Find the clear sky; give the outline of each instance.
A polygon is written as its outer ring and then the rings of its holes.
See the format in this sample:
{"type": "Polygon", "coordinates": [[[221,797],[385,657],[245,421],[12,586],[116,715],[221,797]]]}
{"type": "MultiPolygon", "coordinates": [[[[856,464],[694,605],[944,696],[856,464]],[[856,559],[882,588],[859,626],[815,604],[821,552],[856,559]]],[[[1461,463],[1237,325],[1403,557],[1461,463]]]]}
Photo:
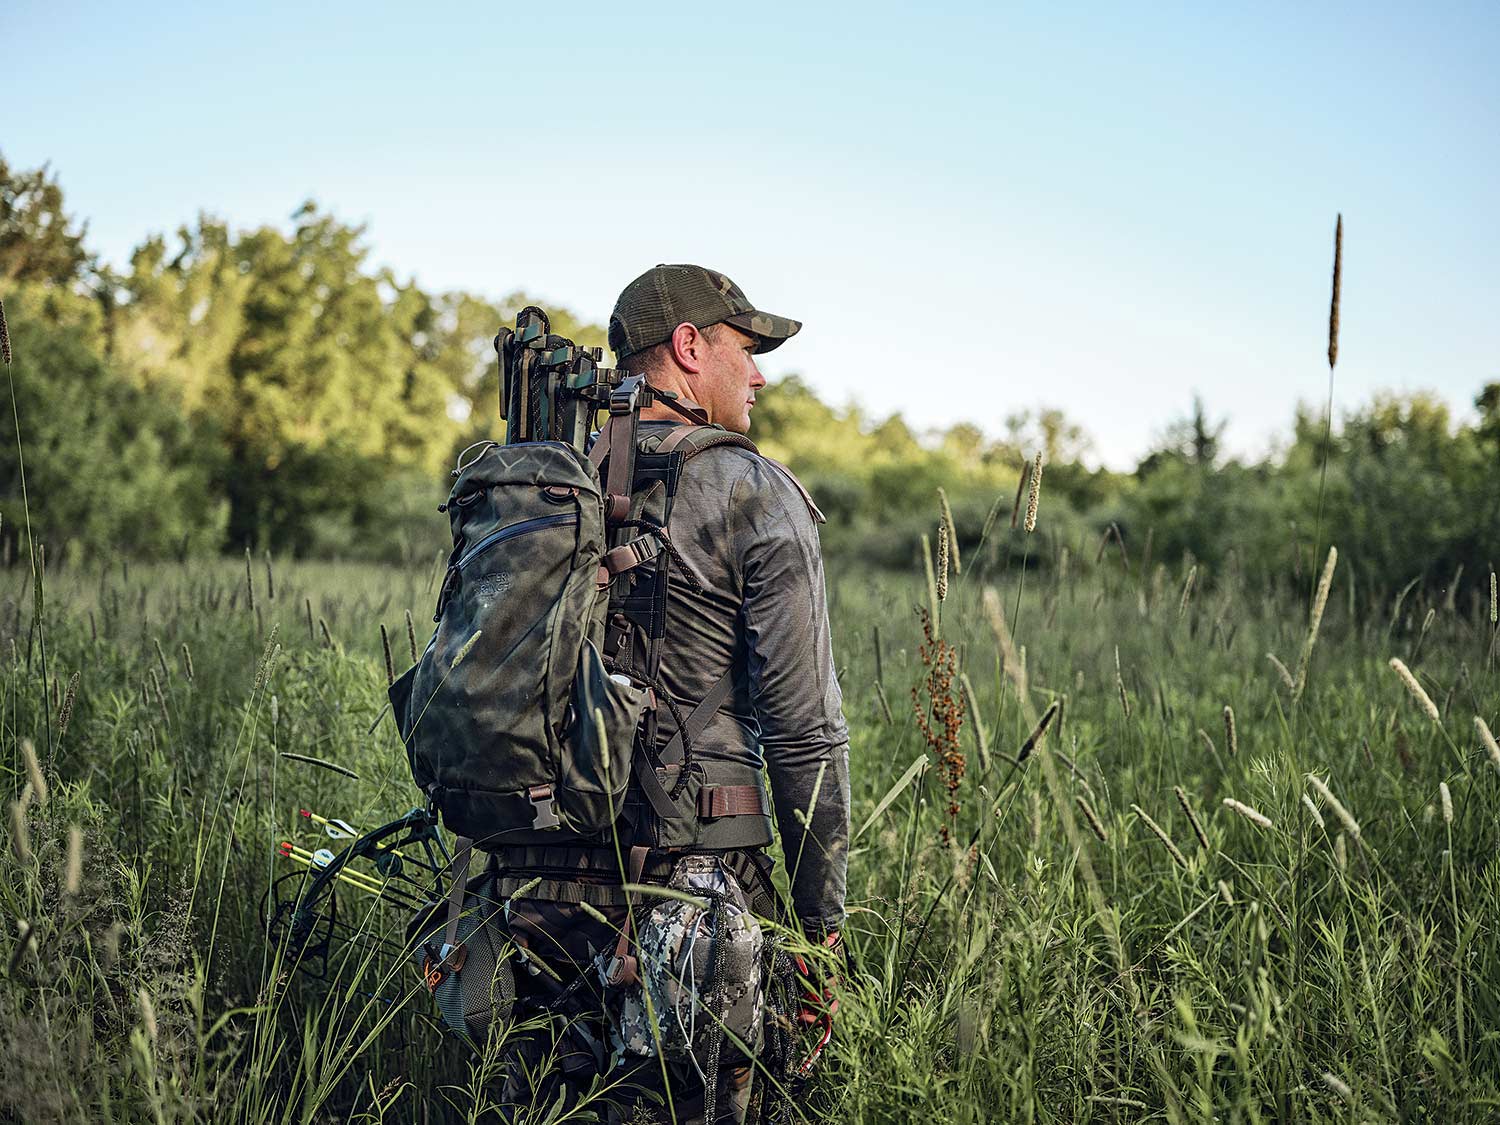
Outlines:
{"type": "Polygon", "coordinates": [[[237,225],[283,224],[306,197],[367,228],[373,259],[432,289],[464,288],[493,296],[521,287],[603,322],[621,285],[656,261],[697,261],[728,272],[762,308],[805,320],[803,334],[764,359],[769,376],[800,370],[825,398],[929,426],[970,419],[994,434],[1017,409],[1055,404],[1090,431],[1100,461],[1127,467],[1200,391],[1236,451],[1258,453],[1288,428],[1296,400],[1321,403],[1326,390],[1326,322],[1334,213],[1346,216],[1344,303],[1336,401],[1353,406],[1379,390],[1436,389],[1462,413],[1500,371],[1500,5],[1029,5],[755,4],[81,4],[8,0],[0,6],[0,152],[22,168],[50,161],[96,249],[117,265],[146,233],[171,231],[204,209],[237,225]]]}

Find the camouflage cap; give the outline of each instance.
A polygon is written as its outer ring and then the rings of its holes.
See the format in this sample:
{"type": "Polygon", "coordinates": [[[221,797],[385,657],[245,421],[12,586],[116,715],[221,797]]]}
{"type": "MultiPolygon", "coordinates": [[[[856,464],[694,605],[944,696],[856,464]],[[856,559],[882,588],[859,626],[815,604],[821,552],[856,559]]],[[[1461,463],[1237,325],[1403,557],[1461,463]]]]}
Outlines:
{"type": "Polygon", "coordinates": [[[659,264],[629,283],[619,296],[609,321],[608,342],[618,361],[670,338],[677,325],[688,322],[699,328],[724,322],[759,339],[758,353],[770,351],[800,330],[802,322],[759,311],[752,306],[741,289],[722,273],[692,264],[659,264]]]}

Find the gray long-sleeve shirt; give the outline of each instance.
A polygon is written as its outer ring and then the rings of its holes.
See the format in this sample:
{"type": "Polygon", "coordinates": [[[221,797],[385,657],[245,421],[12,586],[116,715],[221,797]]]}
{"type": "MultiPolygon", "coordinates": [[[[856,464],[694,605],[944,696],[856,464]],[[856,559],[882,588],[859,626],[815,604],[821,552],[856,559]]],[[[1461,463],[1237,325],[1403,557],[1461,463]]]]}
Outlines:
{"type": "MultiPolygon", "coordinates": [[[[727,666],[733,666],[733,692],[695,743],[695,754],[765,769],[791,882],[794,911],[805,926],[819,932],[839,927],[844,916],[849,828],[848,734],[833,659],[820,546],[815,523],[800,492],[780,467],[745,449],[718,446],[693,457],[682,471],[669,524],[672,543],[705,592],[699,595],[681,580],[669,579],[668,618],[660,678],[676,700],[701,700],[727,666]]],[[[676,423],[643,423],[645,432],[676,423]]]]}

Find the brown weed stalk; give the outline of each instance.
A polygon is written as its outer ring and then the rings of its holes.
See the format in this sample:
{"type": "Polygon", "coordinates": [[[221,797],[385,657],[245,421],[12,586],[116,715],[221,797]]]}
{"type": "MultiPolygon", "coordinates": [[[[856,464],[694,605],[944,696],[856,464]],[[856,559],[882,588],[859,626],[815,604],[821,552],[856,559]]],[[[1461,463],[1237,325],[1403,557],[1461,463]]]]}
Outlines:
{"type": "Polygon", "coordinates": [[[930,752],[935,759],[947,793],[946,815],[949,823],[941,826],[942,839],[946,844],[951,838],[950,825],[960,811],[958,793],[966,767],[966,759],[959,740],[965,709],[961,693],[955,689],[957,658],[957,649],[936,635],[931,615],[925,607],[919,607],[924,639],[918,652],[926,671],[921,683],[912,687],[912,701],[917,724],[930,752]]]}

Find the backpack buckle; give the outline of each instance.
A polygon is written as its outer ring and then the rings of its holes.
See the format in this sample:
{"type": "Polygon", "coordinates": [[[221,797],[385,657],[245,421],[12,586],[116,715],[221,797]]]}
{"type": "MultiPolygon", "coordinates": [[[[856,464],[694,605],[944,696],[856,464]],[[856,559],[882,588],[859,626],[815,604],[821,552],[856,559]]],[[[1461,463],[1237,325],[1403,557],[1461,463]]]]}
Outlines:
{"type": "Polygon", "coordinates": [[[546,830],[560,827],[561,823],[555,812],[553,789],[551,785],[532,786],[527,792],[527,797],[533,808],[534,819],[531,826],[532,830],[546,830]]]}

